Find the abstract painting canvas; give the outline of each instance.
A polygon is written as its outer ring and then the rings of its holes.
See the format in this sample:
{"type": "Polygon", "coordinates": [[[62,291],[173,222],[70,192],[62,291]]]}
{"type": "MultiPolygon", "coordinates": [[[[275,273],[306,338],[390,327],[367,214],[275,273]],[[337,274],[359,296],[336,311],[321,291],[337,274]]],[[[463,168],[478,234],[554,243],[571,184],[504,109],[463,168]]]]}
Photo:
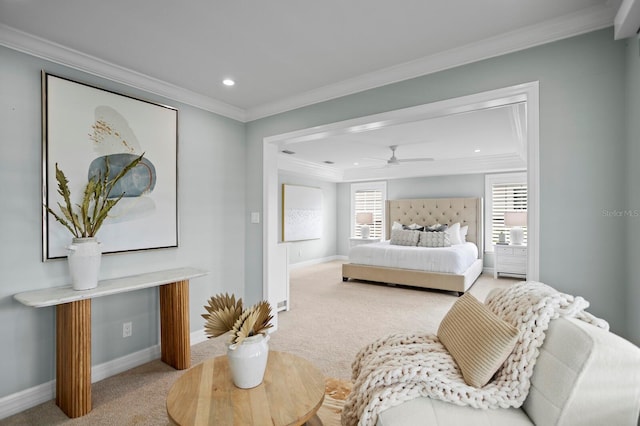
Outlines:
{"type": "MultiPolygon", "coordinates": [[[[57,211],[62,198],[56,191],[56,163],[68,179],[73,204],[79,203],[84,189],[90,177],[105,171],[107,162],[112,173],[123,167],[136,157],[144,153],[143,161],[126,175],[113,189],[112,196],[125,195],[112,210],[97,235],[103,253],[172,247],[178,246],[177,205],[177,146],[178,114],[175,108],[145,101],[42,72],[43,114],[43,204],[57,211]]],[[[43,209],[43,260],[65,257],[71,240],[71,233],[43,209]]]]}
{"type": "Polygon", "coordinates": [[[322,213],[322,190],[318,188],[294,185],[283,184],[283,221],[282,225],[283,235],[283,241],[297,241],[315,239],[321,238],[323,217],[322,213]]]}

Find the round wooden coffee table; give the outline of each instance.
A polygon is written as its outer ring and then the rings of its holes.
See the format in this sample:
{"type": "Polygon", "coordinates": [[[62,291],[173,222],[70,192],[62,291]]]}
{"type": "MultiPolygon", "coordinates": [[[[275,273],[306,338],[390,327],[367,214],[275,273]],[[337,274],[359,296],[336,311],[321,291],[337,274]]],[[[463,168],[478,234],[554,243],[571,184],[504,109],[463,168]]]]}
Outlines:
{"type": "Polygon", "coordinates": [[[270,351],[263,382],[257,387],[250,389],[238,389],[233,383],[226,355],[207,360],[193,367],[183,374],[172,386],[167,397],[166,406],[169,418],[176,424],[184,425],[300,425],[312,419],[323,403],[325,392],[324,378],[321,372],[307,360],[285,352],[270,351]]]}

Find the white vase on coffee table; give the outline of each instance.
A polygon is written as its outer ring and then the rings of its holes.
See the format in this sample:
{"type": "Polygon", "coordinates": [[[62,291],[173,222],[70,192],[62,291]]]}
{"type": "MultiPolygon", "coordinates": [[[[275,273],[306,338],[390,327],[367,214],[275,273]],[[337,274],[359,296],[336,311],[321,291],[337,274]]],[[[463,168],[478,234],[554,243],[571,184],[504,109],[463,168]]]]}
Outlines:
{"type": "Polygon", "coordinates": [[[255,387],[261,384],[264,377],[268,356],[269,349],[268,345],[269,335],[258,334],[246,338],[241,344],[232,344],[228,346],[227,354],[229,365],[234,383],[238,388],[247,389],[255,387]]]}

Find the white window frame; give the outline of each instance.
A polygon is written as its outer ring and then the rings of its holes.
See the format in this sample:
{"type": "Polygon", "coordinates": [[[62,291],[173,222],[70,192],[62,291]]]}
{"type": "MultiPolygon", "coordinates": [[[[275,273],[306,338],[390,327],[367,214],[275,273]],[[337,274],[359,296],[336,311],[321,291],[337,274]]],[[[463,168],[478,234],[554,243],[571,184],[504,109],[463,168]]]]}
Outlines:
{"type": "Polygon", "coordinates": [[[349,218],[350,226],[350,237],[355,236],[355,220],[353,219],[355,216],[355,196],[356,192],[361,191],[373,190],[381,192],[382,196],[381,216],[382,218],[382,240],[386,239],[385,215],[385,203],[387,199],[387,181],[379,181],[377,182],[351,183],[350,210],[350,214],[349,218]]]}
{"type": "Polygon", "coordinates": [[[529,196],[530,189],[528,186],[527,171],[522,171],[524,172],[489,174],[485,175],[485,233],[485,252],[494,252],[494,247],[491,236],[492,236],[493,226],[492,214],[493,210],[493,185],[497,184],[516,183],[520,183],[527,184],[527,193],[528,205],[530,201],[529,196]]]}

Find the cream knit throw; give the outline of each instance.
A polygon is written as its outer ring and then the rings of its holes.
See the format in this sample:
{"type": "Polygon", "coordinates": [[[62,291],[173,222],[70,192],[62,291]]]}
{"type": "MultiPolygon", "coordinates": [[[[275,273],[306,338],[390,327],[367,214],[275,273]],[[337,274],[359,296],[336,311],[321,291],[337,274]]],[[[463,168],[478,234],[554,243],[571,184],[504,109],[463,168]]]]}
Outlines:
{"type": "Polygon", "coordinates": [[[582,298],[561,293],[546,285],[538,282],[522,282],[503,290],[495,290],[490,293],[485,304],[496,314],[519,329],[520,333],[516,346],[491,382],[479,389],[466,384],[456,364],[436,335],[414,334],[396,334],[377,340],[360,350],[352,365],[353,389],[345,403],[342,415],[342,426],[375,426],[379,412],[417,397],[427,397],[482,409],[520,407],[527,396],[534,367],[550,321],[559,317],[574,317],[608,330],[608,323],[584,311],[590,304],[582,298]]]}

